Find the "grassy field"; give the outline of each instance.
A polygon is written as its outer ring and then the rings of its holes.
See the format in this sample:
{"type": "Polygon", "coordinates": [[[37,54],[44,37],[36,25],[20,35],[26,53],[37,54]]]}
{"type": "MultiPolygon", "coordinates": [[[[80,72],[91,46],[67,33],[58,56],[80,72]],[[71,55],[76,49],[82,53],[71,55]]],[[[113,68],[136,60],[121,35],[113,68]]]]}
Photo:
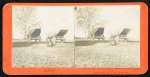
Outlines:
{"type": "Polygon", "coordinates": [[[83,40],[78,40],[74,42],[76,43],[58,43],[54,46],[52,47],[48,47],[46,42],[33,43],[35,42],[30,43],[23,41],[13,41],[12,53],[12,67],[99,67],[118,68],[128,68],[128,67],[132,68],[136,68],[140,67],[140,43],[138,42],[119,42],[119,44],[115,46],[110,45],[110,41],[101,41],[95,40],[97,41],[83,40]]]}
{"type": "Polygon", "coordinates": [[[75,50],[75,67],[97,67],[120,68],[139,68],[140,66],[140,43],[138,42],[119,42],[119,44],[115,46],[113,46],[109,43],[111,42],[105,41],[106,42],[102,41],[90,41],[86,40],[82,41],[79,40],[74,43],[76,43],[75,50]]]}
{"type": "Polygon", "coordinates": [[[21,42],[13,42],[12,55],[12,67],[73,67],[74,65],[74,43],[59,43],[57,44],[53,47],[48,47],[46,42],[34,43],[28,43],[23,41],[21,42]]]}

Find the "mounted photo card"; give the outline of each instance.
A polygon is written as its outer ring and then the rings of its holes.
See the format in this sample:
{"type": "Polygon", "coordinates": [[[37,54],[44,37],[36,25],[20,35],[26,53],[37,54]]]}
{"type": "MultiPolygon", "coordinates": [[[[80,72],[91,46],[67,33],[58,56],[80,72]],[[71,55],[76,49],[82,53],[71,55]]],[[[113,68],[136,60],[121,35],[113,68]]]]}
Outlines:
{"type": "Polygon", "coordinates": [[[148,68],[148,7],[145,3],[141,2],[115,2],[113,3],[10,3],[6,4],[3,8],[3,70],[5,74],[12,75],[86,75],[102,75],[106,74],[113,75],[122,75],[120,74],[131,75],[144,74],[148,68]]]}

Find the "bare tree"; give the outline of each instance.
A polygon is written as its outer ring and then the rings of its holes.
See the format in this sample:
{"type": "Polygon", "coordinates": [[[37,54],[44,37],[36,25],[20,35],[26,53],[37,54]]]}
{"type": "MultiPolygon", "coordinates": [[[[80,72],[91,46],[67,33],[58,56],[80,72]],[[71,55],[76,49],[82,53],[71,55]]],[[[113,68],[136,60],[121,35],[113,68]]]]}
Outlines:
{"type": "Polygon", "coordinates": [[[28,32],[30,25],[31,27],[31,24],[35,23],[34,19],[33,19],[34,17],[34,13],[36,9],[35,7],[25,6],[18,6],[20,7],[15,7],[13,8],[13,12],[15,16],[15,20],[14,21],[16,25],[17,23],[17,27],[21,29],[22,30],[24,34],[24,38],[26,38],[27,34],[27,30],[28,32]]]}
{"type": "Polygon", "coordinates": [[[76,17],[77,25],[83,28],[84,31],[87,36],[84,36],[87,38],[91,36],[91,33],[95,25],[96,26],[104,23],[102,22],[104,21],[98,20],[100,21],[95,20],[97,19],[96,15],[97,17],[97,9],[93,7],[77,7],[79,8],[75,7],[76,17]]]}

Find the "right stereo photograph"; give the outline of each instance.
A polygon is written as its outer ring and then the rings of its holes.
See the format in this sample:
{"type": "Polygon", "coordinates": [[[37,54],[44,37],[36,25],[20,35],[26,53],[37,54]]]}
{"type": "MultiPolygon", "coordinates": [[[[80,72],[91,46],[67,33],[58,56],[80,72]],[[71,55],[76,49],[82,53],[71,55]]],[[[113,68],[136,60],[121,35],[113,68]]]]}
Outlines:
{"type": "Polygon", "coordinates": [[[83,68],[87,67],[98,68],[140,68],[140,5],[111,5],[109,6],[75,6],[74,10],[75,22],[75,67],[79,67],[83,68]]]}

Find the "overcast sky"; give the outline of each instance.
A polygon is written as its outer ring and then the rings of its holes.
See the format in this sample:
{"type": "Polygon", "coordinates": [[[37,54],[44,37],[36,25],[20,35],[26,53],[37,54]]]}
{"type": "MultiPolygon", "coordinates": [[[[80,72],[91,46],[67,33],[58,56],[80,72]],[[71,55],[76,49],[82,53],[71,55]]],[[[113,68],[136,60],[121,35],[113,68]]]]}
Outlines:
{"type": "MultiPolygon", "coordinates": [[[[132,40],[140,40],[140,5],[116,5],[111,6],[92,6],[98,9],[98,15],[97,13],[98,21],[101,20],[102,20],[104,24],[103,25],[99,25],[97,26],[101,26],[105,28],[104,32],[104,36],[105,36],[107,40],[111,34],[115,34],[120,33],[123,29],[124,28],[130,28],[131,30],[129,34],[128,35],[129,39],[132,40]]],[[[83,30],[76,29],[76,36],[80,37],[78,36],[81,36],[82,38],[83,33],[84,35],[83,30]]],[[[85,6],[79,6],[82,7],[87,7],[85,6]]]]}
{"type": "MultiPolygon", "coordinates": [[[[129,39],[134,40],[140,40],[140,5],[113,5],[109,6],[93,6],[96,7],[98,9],[98,13],[97,17],[100,19],[105,21],[104,24],[105,29],[104,34],[106,37],[107,38],[111,35],[109,34],[114,34],[119,32],[122,31],[123,28],[128,27],[126,28],[131,28],[132,31],[128,34],[129,39]]],[[[74,39],[74,35],[82,37],[85,34],[80,30],[74,27],[75,23],[74,13],[74,6],[35,6],[37,9],[35,14],[37,22],[38,21],[40,21],[41,25],[42,31],[41,35],[42,39],[46,39],[44,38],[49,34],[53,35],[54,34],[59,33],[57,32],[61,29],[68,29],[69,31],[65,36],[66,39],[70,41],[73,41],[74,39]],[[75,29],[75,33],[74,34],[74,29],[75,29]]],[[[20,33],[16,26],[14,25],[17,25],[13,23],[13,38],[20,38],[24,36],[21,34],[20,33]]],[[[11,8],[16,8],[21,6],[14,6],[11,8]]],[[[15,20],[15,18],[12,19],[15,20]]]]}

